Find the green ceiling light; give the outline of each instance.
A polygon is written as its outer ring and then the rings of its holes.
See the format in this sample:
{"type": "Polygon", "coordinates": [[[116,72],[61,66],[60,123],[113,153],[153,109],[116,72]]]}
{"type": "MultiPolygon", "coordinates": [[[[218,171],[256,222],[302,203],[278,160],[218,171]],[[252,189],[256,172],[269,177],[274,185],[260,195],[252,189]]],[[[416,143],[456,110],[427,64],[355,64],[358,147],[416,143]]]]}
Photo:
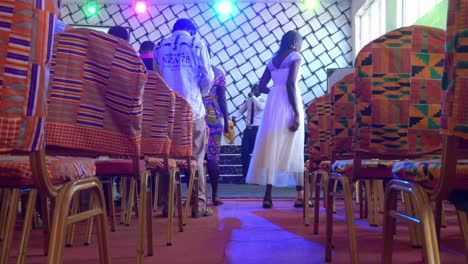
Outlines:
{"type": "Polygon", "coordinates": [[[92,2],[87,2],[85,6],[85,13],[88,17],[96,15],[98,11],[98,6],[96,2],[90,1],[92,2]]]}
{"type": "Polygon", "coordinates": [[[316,0],[303,0],[304,6],[308,9],[312,9],[316,6],[318,1],[316,0]]]}

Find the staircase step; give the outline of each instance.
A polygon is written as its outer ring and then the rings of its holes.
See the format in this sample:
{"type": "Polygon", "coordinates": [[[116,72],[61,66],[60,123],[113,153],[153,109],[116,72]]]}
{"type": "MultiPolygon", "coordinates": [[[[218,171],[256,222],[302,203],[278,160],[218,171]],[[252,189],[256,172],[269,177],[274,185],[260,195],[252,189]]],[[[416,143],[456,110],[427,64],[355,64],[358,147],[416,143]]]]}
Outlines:
{"type": "Polygon", "coordinates": [[[241,158],[240,154],[221,154],[220,157],[220,165],[236,164],[239,165],[241,164],[241,158]]]}
{"type": "Polygon", "coordinates": [[[242,175],[242,166],[240,165],[222,165],[224,166],[220,166],[220,174],[223,178],[225,175],[240,174],[242,175]]]}

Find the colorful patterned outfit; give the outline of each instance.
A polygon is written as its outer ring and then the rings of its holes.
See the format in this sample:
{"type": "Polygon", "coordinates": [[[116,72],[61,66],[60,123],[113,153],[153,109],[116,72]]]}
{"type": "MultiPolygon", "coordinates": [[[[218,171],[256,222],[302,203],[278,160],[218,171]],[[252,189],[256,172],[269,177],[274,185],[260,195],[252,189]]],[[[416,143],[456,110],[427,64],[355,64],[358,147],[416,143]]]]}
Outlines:
{"type": "Polygon", "coordinates": [[[217,95],[218,88],[225,87],[226,85],[225,76],[223,72],[219,72],[219,74],[215,77],[212,88],[210,89],[209,94],[205,97],[203,99],[205,107],[207,113],[206,118],[207,127],[209,128],[209,135],[208,146],[206,154],[208,160],[219,160],[220,148],[221,143],[221,139],[223,132],[223,116],[218,100],[218,93],[217,95]]]}

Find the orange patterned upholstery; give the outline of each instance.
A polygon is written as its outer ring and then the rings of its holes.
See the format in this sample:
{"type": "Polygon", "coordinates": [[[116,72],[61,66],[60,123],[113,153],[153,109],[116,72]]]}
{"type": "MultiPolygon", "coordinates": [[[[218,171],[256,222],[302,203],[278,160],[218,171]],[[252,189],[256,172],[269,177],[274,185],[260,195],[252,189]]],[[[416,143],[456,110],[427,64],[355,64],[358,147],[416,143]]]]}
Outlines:
{"type": "Polygon", "coordinates": [[[354,74],[352,73],[343,77],[342,79],[332,86],[330,93],[333,107],[333,119],[331,131],[332,144],[332,148],[335,153],[352,153],[352,145],[353,133],[352,135],[355,101],[353,92],[354,90],[354,74]]]}
{"type": "MultiPolygon", "coordinates": [[[[375,159],[372,159],[368,160],[362,160],[361,163],[361,168],[391,168],[395,161],[383,160],[375,159]]],[[[332,166],[332,170],[336,172],[343,173],[347,172],[351,170],[352,170],[353,164],[353,160],[340,160],[335,162],[332,166]]]]}
{"type": "MultiPolygon", "coordinates": [[[[81,220],[96,217],[99,222],[97,230],[101,263],[110,263],[106,215],[101,186],[93,176],[95,175],[94,159],[45,157],[45,134],[46,119],[50,113],[47,108],[49,83],[49,66],[54,38],[55,11],[58,7],[58,0],[21,1],[8,0],[0,2],[0,49],[2,53],[0,60],[0,153],[15,150],[28,152],[30,156],[1,156],[0,167],[0,186],[12,187],[10,204],[8,207],[7,220],[4,227],[6,231],[0,256],[0,263],[7,263],[17,214],[20,190],[25,187],[31,187],[28,193],[28,199],[21,243],[17,261],[23,263],[35,205],[38,192],[45,198],[53,199],[53,219],[43,218],[44,224],[50,227],[50,232],[45,238],[49,240],[44,244],[49,246],[47,253],[47,263],[61,263],[64,241],[65,226],[73,221],[74,216],[69,213],[71,199],[75,193],[85,190],[96,198],[92,210],[83,212],[81,220]],[[52,186],[59,182],[61,186],[52,186]]],[[[63,100],[76,99],[76,92],[82,86],[70,81],[71,87],[65,87],[63,100]]],[[[43,208],[42,216],[47,216],[47,208],[43,208]]],[[[65,120],[74,114],[61,116],[65,120]]],[[[52,134],[49,128],[46,134],[52,134]]],[[[85,95],[93,96],[92,92],[85,95]]],[[[63,130],[58,133],[68,132],[63,130]]]]}
{"type": "MultiPolygon", "coordinates": [[[[70,180],[74,180],[87,177],[94,176],[96,172],[96,169],[94,159],[88,158],[62,157],[58,157],[46,156],[47,172],[53,184],[60,184],[70,180]]],[[[25,156],[0,156],[0,178],[3,186],[33,186],[34,184],[32,177],[32,171],[29,160],[29,157],[25,156]]]]}
{"type": "Polygon", "coordinates": [[[397,156],[416,155],[437,151],[441,149],[441,138],[439,132],[441,93],[441,83],[443,68],[445,31],[423,26],[413,26],[402,28],[389,32],[366,45],[359,53],[356,59],[355,82],[356,100],[355,151],[367,153],[393,155],[397,156]]]}
{"type": "Polygon", "coordinates": [[[307,120],[308,124],[308,144],[307,144],[309,160],[309,168],[318,168],[319,161],[330,159],[331,151],[330,147],[331,135],[330,125],[331,109],[330,94],[325,94],[313,100],[306,109],[307,120]]]}
{"type": "Polygon", "coordinates": [[[55,1],[42,1],[42,6],[33,6],[31,3],[13,0],[1,2],[2,14],[0,18],[0,49],[3,53],[0,57],[0,112],[0,153],[13,150],[33,151],[43,148],[44,143],[43,128],[44,130],[46,112],[47,70],[46,65],[50,60],[53,37],[53,29],[55,1]]]}
{"type": "Polygon", "coordinates": [[[148,79],[145,85],[145,91],[143,99],[143,110],[142,133],[142,154],[149,155],[169,154],[170,150],[173,133],[175,110],[175,94],[158,73],[152,71],[148,71],[147,74],[148,79]]]}
{"type": "Polygon", "coordinates": [[[74,29],[57,34],[54,45],[54,55],[52,59],[49,94],[49,109],[47,121],[47,145],[74,148],[103,153],[130,155],[139,155],[141,148],[141,130],[143,103],[143,90],[146,79],[145,67],[138,55],[127,42],[102,32],[86,29],[74,29]]]}
{"type": "Polygon", "coordinates": [[[192,132],[193,126],[192,111],[191,107],[184,98],[180,95],[176,93],[175,114],[173,133],[171,149],[170,154],[171,157],[191,157],[193,149],[192,146],[192,132]]]}
{"type": "Polygon", "coordinates": [[[443,88],[446,92],[444,100],[441,122],[441,130],[443,135],[451,135],[460,137],[464,139],[468,139],[468,103],[466,95],[468,91],[468,58],[468,28],[467,13],[468,3],[465,1],[449,1],[449,13],[447,19],[447,26],[445,68],[443,82],[443,88]]]}

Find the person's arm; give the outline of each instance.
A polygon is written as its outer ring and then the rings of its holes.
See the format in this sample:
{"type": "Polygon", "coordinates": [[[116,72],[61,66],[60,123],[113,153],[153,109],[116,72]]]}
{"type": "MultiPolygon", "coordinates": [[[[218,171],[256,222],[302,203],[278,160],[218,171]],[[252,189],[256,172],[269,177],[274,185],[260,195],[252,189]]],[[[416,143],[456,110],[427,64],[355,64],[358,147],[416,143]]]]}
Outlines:
{"type": "Polygon", "coordinates": [[[206,46],[203,41],[200,40],[200,52],[198,57],[199,61],[199,70],[200,76],[199,83],[201,90],[202,97],[208,95],[209,91],[212,86],[214,78],[214,74],[212,68],[210,64],[210,59],[207,47],[206,46]]]}
{"type": "Polygon", "coordinates": [[[222,76],[223,80],[217,88],[216,91],[217,93],[218,103],[220,107],[221,112],[223,116],[224,124],[224,132],[227,133],[229,132],[228,121],[229,123],[228,116],[227,106],[225,92],[226,88],[225,83],[225,78],[224,73],[222,76]]]}
{"type": "Polygon", "coordinates": [[[236,119],[240,118],[247,109],[247,102],[249,101],[245,101],[236,112],[235,111],[231,118],[234,124],[236,121],[236,119]]]}
{"type": "Polygon", "coordinates": [[[268,90],[267,85],[271,79],[271,73],[267,65],[263,74],[260,80],[258,88],[261,93],[269,94],[267,93],[269,93],[269,88],[268,90]]]}
{"type": "Polygon", "coordinates": [[[294,114],[294,117],[293,122],[289,128],[290,131],[293,132],[297,131],[299,127],[299,112],[297,107],[296,98],[296,90],[295,86],[299,68],[301,64],[301,60],[300,58],[298,59],[293,61],[290,65],[290,67],[288,77],[286,84],[288,99],[289,101],[294,114]]]}

